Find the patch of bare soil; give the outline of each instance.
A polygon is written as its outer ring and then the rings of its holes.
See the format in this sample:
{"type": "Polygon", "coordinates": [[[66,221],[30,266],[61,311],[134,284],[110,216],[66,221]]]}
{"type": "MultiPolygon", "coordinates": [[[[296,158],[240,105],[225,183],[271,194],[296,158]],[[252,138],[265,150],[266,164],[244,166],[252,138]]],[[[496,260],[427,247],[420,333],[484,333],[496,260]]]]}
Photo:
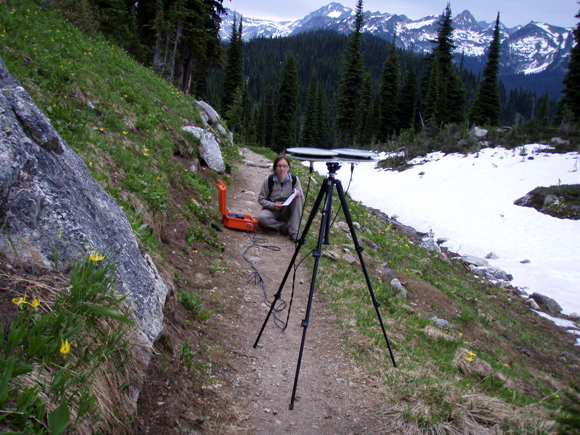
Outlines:
{"type": "MultiPolygon", "coordinates": [[[[375,378],[361,370],[343,347],[341,332],[335,325],[335,317],[315,293],[298,380],[294,410],[289,409],[298,360],[311,278],[305,266],[297,268],[290,318],[286,330],[279,329],[271,316],[257,347],[253,347],[269,309],[263,300],[273,300],[294,253],[295,245],[285,236],[258,228],[253,234],[228,229],[219,223],[223,230],[217,237],[226,247],[217,272],[212,275],[213,264],[204,263],[201,252],[185,254],[178,233],[184,229],[166,228],[164,239],[169,261],[182,277],[181,285],[169,296],[165,311],[165,332],[157,344],[147,380],[140,395],[138,419],[134,427],[137,433],[163,434],[182,433],[273,434],[349,434],[376,433],[377,422],[368,410],[377,407],[384,392],[375,378]],[[206,323],[188,319],[188,313],[176,300],[177,291],[192,291],[203,296],[205,306],[215,311],[206,323]],[[182,352],[186,341],[194,353],[192,370],[182,352]],[[263,280],[264,287],[256,280],[255,269],[263,280]]],[[[227,189],[228,211],[256,216],[260,210],[256,195],[263,180],[271,171],[271,161],[250,151],[245,151],[247,160],[254,164],[240,163],[227,189]]],[[[291,303],[293,270],[281,294],[281,302],[291,303]]],[[[288,312],[287,308],[276,316],[285,322],[288,312]]]]}

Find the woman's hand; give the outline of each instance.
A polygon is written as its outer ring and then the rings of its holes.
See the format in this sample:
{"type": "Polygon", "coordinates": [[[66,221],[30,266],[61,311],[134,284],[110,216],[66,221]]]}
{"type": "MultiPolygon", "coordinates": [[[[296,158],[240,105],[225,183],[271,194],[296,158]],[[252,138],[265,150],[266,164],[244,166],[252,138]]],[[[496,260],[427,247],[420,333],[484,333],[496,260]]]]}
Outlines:
{"type": "Polygon", "coordinates": [[[280,211],[283,207],[284,206],[280,203],[276,203],[275,206],[276,211],[280,211]]]}

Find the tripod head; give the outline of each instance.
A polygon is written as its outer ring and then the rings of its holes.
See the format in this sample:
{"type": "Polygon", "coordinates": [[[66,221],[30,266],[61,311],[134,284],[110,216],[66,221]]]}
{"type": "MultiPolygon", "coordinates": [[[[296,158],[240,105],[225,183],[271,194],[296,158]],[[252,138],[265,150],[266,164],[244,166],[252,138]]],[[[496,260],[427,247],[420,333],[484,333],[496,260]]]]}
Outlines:
{"type": "Polygon", "coordinates": [[[329,178],[334,179],[336,178],[336,174],[340,168],[341,167],[341,163],[339,162],[328,162],[326,163],[329,173],[329,178]]]}

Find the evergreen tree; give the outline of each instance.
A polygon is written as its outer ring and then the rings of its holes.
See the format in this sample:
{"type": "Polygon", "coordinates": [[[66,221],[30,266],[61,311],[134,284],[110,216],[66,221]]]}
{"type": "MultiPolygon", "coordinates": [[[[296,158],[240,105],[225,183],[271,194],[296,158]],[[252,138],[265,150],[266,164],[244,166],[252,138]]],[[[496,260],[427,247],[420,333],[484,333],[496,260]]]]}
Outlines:
{"type": "Polygon", "coordinates": [[[269,87],[268,92],[266,98],[264,122],[264,146],[268,148],[272,149],[273,134],[274,126],[274,91],[272,87],[269,87]]]}
{"type": "Polygon", "coordinates": [[[300,142],[302,146],[309,147],[317,147],[321,142],[320,119],[321,121],[320,107],[318,107],[318,86],[316,74],[313,73],[311,77],[306,107],[304,125],[302,129],[300,142]]]}
{"type": "Polygon", "coordinates": [[[398,120],[397,115],[399,102],[400,82],[400,66],[395,44],[396,38],[396,33],[384,66],[381,87],[379,93],[379,99],[380,103],[379,110],[379,121],[378,140],[383,143],[387,141],[390,136],[398,129],[398,120]]]}
{"type": "Polygon", "coordinates": [[[493,39],[491,43],[487,54],[488,60],[483,71],[483,79],[478,88],[469,116],[470,120],[479,125],[489,124],[493,126],[498,126],[500,121],[501,107],[498,80],[499,69],[500,47],[501,42],[500,33],[500,14],[498,13],[495,26],[493,39]]]}
{"type": "Polygon", "coordinates": [[[255,134],[255,119],[252,102],[250,100],[248,91],[247,86],[244,86],[243,99],[243,122],[243,133],[246,145],[252,143],[252,139],[255,134]]]}
{"type": "Polygon", "coordinates": [[[318,127],[320,131],[317,136],[319,141],[314,145],[320,148],[331,148],[332,142],[331,132],[328,112],[324,97],[324,91],[322,86],[318,86],[317,98],[318,118],[318,127]]]}
{"type": "Polygon", "coordinates": [[[262,97],[256,118],[255,143],[259,146],[265,147],[265,130],[266,100],[265,96],[262,97]]]}
{"type": "Polygon", "coordinates": [[[548,106],[548,93],[547,89],[545,93],[543,96],[540,104],[539,113],[539,118],[540,124],[542,128],[546,127],[549,123],[548,106]]]}
{"type": "Polygon", "coordinates": [[[235,134],[243,131],[244,103],[244,92],[242,87],[237,87],[233,94],[233,98],[230,104],[228,111],[224,114],[224,118],[228,119],[228,126],[230,130],[235,134]]]}
{"type": "Polygon", "coordinates": [[[401,96],[399,104],[399,113],[398,117],[401,129],[405,129],[414,127],[416,113],[418,93],[416,72],[413,57],[409,57],[408,64],[401,93],[401,96]]]}
{"type": "Polygon", "coordinates": [[[440,64],[438,56],[437,54],[433,60],[432,58],[427,91],[423,122],[431,121],[436,122],[439,118],[439,112],[441,104],[440,102],[441,98],[440,96],[441,92],[441,77],[440,64]]]}
{"type": "Polygon", "coordinates": [[[291,52],[286,59],[283,66],[282,75],[275,115],[274,119],[273,140],[271,147],[273,150],[280,153],[286,149],[296,145],[296,114],[298,102],[297,100],[298,94],[298,75],[295,57],[291,52]]]}
{"type": "Polygon", "coordinates": [[[196,99],[207,100],[208,96],[209,87],[208,78],[208,68],[204,64],[198,63],[194,69],[193,76],[194,80],[193,81],[190,94],[191,93],[196,99]]]}
{"type": "Polygon", "coordinates": [[[176,88],[185,93],[189,93],[192,86],[194,70],[199,64],[209,67],[215,65],[221,61],[222,53],[219,34],[221,16],[226,12],[222,5],[222,0],[140,0],[131,2],[136,7],[137,31],[141,43],[147,46],[149,55],[145,58],[134,55],[145,64],[152,64],[154,70],[173,84],[176,88]]]}
{"type": "MultiPolygon", "coordinates": [[[[565,85],[563,101],[566,107],[568,107],[576,118],[580,118],[580,22],[574,30],[574,36],[575,44],[572,48],[570,54],[570,59],[568,63],[568,70],[563,80],[563,84],[565,85]]],[[[580,11],[576,16],[576,18],[580,18],[580,11]]]]}
{"type": "Polygon", "coordinates": [[[369,125],[371,125],[372,107],[372,83],[370,74],[365,72],[363,79],[363,89],[361,111],[361,124],[358,142],[362,145],[369,145],[372,141],[372,134],[369,134],[369,125]]]}
{"type": "MultiPolygon", "coordinates": [[[[136,2],[131,0],[92,0],[91,2],[98,10],[99,31],[105,35],[117,45],[138,59],[142,59],[147,51],[145,46],[139,41],[137,29],[136,2]]],[[[74,8],[78,2],[70,2],[69,7],[74,8]]]]}
{"type": "Polygon", "coordinates": [[[232,32],[229,45],[227,49],[226,60],[224,71],[224,78],[222,86],[222,94],[221,109],[226,119],[233,102],[234,96],[239,87],[241,92],[244,86],[243,63],[242,21],[241,17],[238,25],[235,14],[232,26],[232,32]]]}
{"type": "Polygon", "coordinates": [[[445,101],[446,101],[445,112],[448,115],[444,117],[440,116],[440,122],[444,123],[461,124],[465,122],[466,118],[466,91],[460,76],[453,66],[448,76],[445,88],[446,92],[445,101]]]}
{"type": "Polygon", "coordinates": [[[453,51],[455,46],[452,35],[454,29],[452,25],[452,15],[450,5],[448,2],[446,8],[442,15],[438,24],[438,33],[436,43],[437,45],[434,51],[435,55],[437,55],[439,60],[443,75],[447,75],[449,71],[453,66],[453,51]]]}
{"type": "Polygon", "coordinates": [[[338,112],[336,122],[340,143],[345,146],[353,144],[360,127],[360,108],[363,90],[363,78],[364,68],[361,50],[361,34],[364,23],[363,0],[358,0],[357,3],[354,21],[354,28],[351,33],[339,86],[337,104],[337,110],[338,112]]]}
{"type": "Polygon", "coordinates": [[[439,125],[449,123],[461,123],[465,118],[466,91],[459,75],[456,71],[453,62],[453,51],[455,47],[452,37],[453,30],[450,4],[448,3],[438,25],[438,35],[433,55],[431,59],[431,67],[429,75],[426,106],[424,116],[425,120],[430,119],[439,125]]]}

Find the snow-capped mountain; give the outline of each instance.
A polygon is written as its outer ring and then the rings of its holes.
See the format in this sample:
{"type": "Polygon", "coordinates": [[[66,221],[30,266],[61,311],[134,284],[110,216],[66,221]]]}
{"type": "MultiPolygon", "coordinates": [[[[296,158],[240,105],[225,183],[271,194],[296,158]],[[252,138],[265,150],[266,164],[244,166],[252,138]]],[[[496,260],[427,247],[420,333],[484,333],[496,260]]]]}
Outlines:
{"type": "MultiPolygon", "coordinates": [[[[501,50],[502,69],[504,73],[519,74],[532,74],[550,70],[563,69],[567,63],[567,59],[574,42],[572,28],[564,28],[538,22],[530,22],[529,24],[509,29],[502,25],[501,30],[502,43],[501,50]]],[[[349,32],[354,10],[337,3],[331,3],[298,20],[281,22],[269,20],[243,17],[243,38],[247,40],[257,37],[283,37],[320,29],[332,30],[343,33],[349,32]]],[[[433,51],[432,40],[436,39],[439,16],[430,16],[417,20],[412,20],[404,15],[366,11],[365,16],[365,24],[364,31],[391,41],[395,32],[397,36],[397,46],[420,53],[433,51]]],[[[456,54],[477,58],[484,56],[493,37],[494,23],[478,22],[467,9],[453,18],[455,50],[456,54]]],[[[224,41],[230,38],[234,12],[226,8],[227,14],[222,23],[221,36],[224,41]]],[[[237,14],[237,21],[241,15],[237,14]]]]}

